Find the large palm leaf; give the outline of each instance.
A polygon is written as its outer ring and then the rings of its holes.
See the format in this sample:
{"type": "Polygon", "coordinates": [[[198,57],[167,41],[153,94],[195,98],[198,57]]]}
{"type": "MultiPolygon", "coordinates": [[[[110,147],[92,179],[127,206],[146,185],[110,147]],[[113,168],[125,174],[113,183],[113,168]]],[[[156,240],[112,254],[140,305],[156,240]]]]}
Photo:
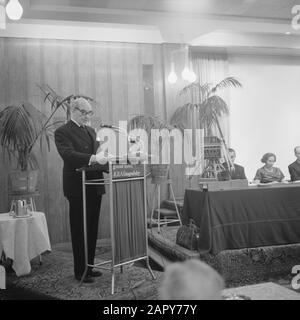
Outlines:
{"type": "Polygon", "coordinates": [[[184,87],[179,93],[182,97],[183,95],[189,98],[191,103],[195,102],[196,103],[200,104],[202,103],[209,97],[211,89],[211,84],[208,83],[202,84],[199,82],[194,82],[184,87]]]}
{"type": "Polygon", "coordinates": [[[228,163],[228,167],[232,167],[233,165],[228,155],[228,151],[222,130],[220,125],[219,120],[223,115],[227,115],[229,112],[229,108],[227,104],[217,93],[222,90],[230,88],[242,87],[241,83],[233,77],[228,77],[214,85],[210,83],[201,84],[200,82],[193,83],[185,87],[181,90],[180,95],[184,95],[189,101],[182,106],[176,109],[171,119],[171,123],[182,129],[187,128],[192,124],[193,129],[199,126],[204,130],[206,135],[211,135],[212,127],[216,126],[225,149],[225,159],[228,163]],[[191,121],[191,119],[196,116],[199,121],[191,121]]]}
{"type": "Polygon", "coordinates": [[[3,150],[3,157],[8,156],[10,160],[13,155],[16,158],[18,166],[23,170],[27,170],[29,166],[33,168],[37,165],[36,159],[31,150],[33,142],[37,140],[42,129],[46,117],[30,103],[24,103],[17,106],[9,106],[0,112],[0,144],[3,150]]]}
{"type": "Polygon", "coordinates": [[[182,106],[176,109],[171,119],[171,124],[176,124],[181,128],[186,125],[186,120],[193,111],[194,114],[194,108],[198,108],[199,110],[200,125],[206,129],[210,128],[216,124],[216,119],[229,112],[229,108],[227,104],[217,93],[219,91],[227,88],[234,87],[242,87],[241,83],[233,77],[227,77],[218,83],[214,85],[210,83],[200,84],[199,82],[193,83],[185,87],[181,90],[180,95],[186,95],[190,100],[182,106]]]}
{"type": "Polygon", "coordinates": [[[30,167],[33,168],[37,168],[38,164],[35,156],[32,150],[38,140],[40,141],[40,149],[43,150],[43,141],[45,141],[50,151],[50,138],[53,138],[54,129],[60,124],[61,124],[65,121],[53,121],[53,117],[59,109],[64,109],[66,113],[66,118],[70,118],[70,100],[79,97],[83,97],[88,100],[93,101],[92,98],[82,95],[70,95],[66,97],[61,96],[53,89],[48,85],[38,85],[45,97],[43,102],[50,101],[50,115],[47,116],[41,112],[30,103],[24,103],[17,106],[9,106],[0,112],[0,144],[3,150],[3,155],[5,159],[8,155],[9,160],[13,156],[17,161],[18,167],[22,170],[26,170],[30,167]]]}
{"type": "Polygon", "coordinates": [[[71,99],[80,98],[84,98],[89,101],[95,101],[90,97],[85,95],[79,94],[77,95],[73,94],[69,95],[66,97],[64,97],[60,95],[51,87],[47,84],[43,84],[45,85],[37,85],[43,93],[45,97],[44,98],[44,102],[48,101],[50,102],[51,110],[59,108],[63,108],[66,112],[69,117],[70,113],[70,103],[71,99]]]}
{"type": "Polygon", "coordinates": [[[222,115],[226,115],[229,114],[229,110],[228,106],[224,100],[219,96],[217,95],[213,95],[206,99],[202,104],[198,104],[200,119],[200,123],[208,129],[211,129],[212,126],[216,124],[216,119],[220,118],[222,115]]]}
{"type": "Polygon", "coordinates": [[[232,77],[228,77],[222,80],[214,86],[211,88],[210,93],[209,95],[213,94],[222,89],[230,88],[241,87],[242,87],[242,85],[236,78],[232,77]]]}
{"type": "Polygon", "coordinates": [[[183,132],[185,128],[188,128],[190,124],[191,123],[197,119],[199,119],[199,105],[197,104],[191,103],[189,102],[176,109],[170,120],[170,123],[175,127],[179,129],[183,132]]]}
{"type": "Polygon", "coordinates": [[[162,128],[172,129],[172,126],[163,121],[157,117],[148,115],[137,115],[130,119],[128,123],[128,128],[129,130],[136,129],[144,129],[150,136],[152,128],[153,129],[164,129],[162,128]]]}
{"type": "Polygon", "coordinates": [[[70,103],[72,99],[81,98],[79,97],[84,98],[89,101],[94,101],[92,98],[85,95],[80,94],[78,95],[73,94],[69,95],[66,97],[64,97],[58,93],[51,87],[47,84],[43,84],[45,85],[37,85],[40,89],[44,95],[44,102],[45,102],[49,101],[50,105],[51,114],[47,122],[46,126],[48,133],[49,131],[51,138],[53,135],[53,131],[59,124],[63,124],[65,122],[63,121],[56,121],[54,122],[50,121],[58,109],[62,109],[65,111],[66,115],[66,119],[69,120],[71,115],[70,107],[70,103]]]}

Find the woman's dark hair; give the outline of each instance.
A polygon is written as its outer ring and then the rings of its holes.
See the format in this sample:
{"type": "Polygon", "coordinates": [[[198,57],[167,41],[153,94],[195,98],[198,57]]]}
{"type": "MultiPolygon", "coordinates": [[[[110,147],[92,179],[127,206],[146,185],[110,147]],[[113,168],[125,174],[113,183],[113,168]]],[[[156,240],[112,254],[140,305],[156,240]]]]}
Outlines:
{"type": "Polygon", "coordinates": [[[265,154],[264,154],[261,160],[262,163],[266,163],[267,161],[270,157],[274,157],[276,163],[276,155],[273,153],[267,153],[265,154]]]}

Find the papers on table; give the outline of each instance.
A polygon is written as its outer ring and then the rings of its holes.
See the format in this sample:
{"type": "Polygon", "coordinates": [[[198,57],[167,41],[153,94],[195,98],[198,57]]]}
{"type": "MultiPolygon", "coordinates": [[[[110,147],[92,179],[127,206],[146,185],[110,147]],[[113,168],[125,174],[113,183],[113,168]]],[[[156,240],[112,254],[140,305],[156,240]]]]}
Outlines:
{"type": "Polygon", "coordinates": [[[249,182],[249,187],[256,187],[271,188],[275,187],[296,186],[300,186],[300,180],[298,181],[289,181],[285,180],[280,182],[273,181],[275,182],[265,183],[259,183],[249,182]]]}

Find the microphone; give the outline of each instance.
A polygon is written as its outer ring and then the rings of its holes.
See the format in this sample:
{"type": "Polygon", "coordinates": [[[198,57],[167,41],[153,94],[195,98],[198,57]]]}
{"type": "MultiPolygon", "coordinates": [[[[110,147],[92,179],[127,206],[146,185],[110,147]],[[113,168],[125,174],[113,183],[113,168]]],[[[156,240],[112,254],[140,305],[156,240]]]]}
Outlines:
{"type": "Polygon", "coordinates": [[[100,127],[103,128],[112,128],[112,125],[105,124],[101,124],[100,127]]]}

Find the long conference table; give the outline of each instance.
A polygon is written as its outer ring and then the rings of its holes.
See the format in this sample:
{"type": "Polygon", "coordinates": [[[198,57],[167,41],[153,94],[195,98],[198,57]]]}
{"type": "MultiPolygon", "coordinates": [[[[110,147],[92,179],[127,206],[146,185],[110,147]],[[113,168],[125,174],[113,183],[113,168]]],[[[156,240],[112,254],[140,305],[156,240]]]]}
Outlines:
{"type": "Polygon", "coordinates": [[[216,254],[224,250],[228,250],[263,246],[293,244],[300,243],[300,186],[299,183],[275,186],[251,187],[239,190],[215,191],[202,191],[188,188],[185,192],[182,222],[187,225],[192,218],[199,228],[199,251],[216,254]]]}

